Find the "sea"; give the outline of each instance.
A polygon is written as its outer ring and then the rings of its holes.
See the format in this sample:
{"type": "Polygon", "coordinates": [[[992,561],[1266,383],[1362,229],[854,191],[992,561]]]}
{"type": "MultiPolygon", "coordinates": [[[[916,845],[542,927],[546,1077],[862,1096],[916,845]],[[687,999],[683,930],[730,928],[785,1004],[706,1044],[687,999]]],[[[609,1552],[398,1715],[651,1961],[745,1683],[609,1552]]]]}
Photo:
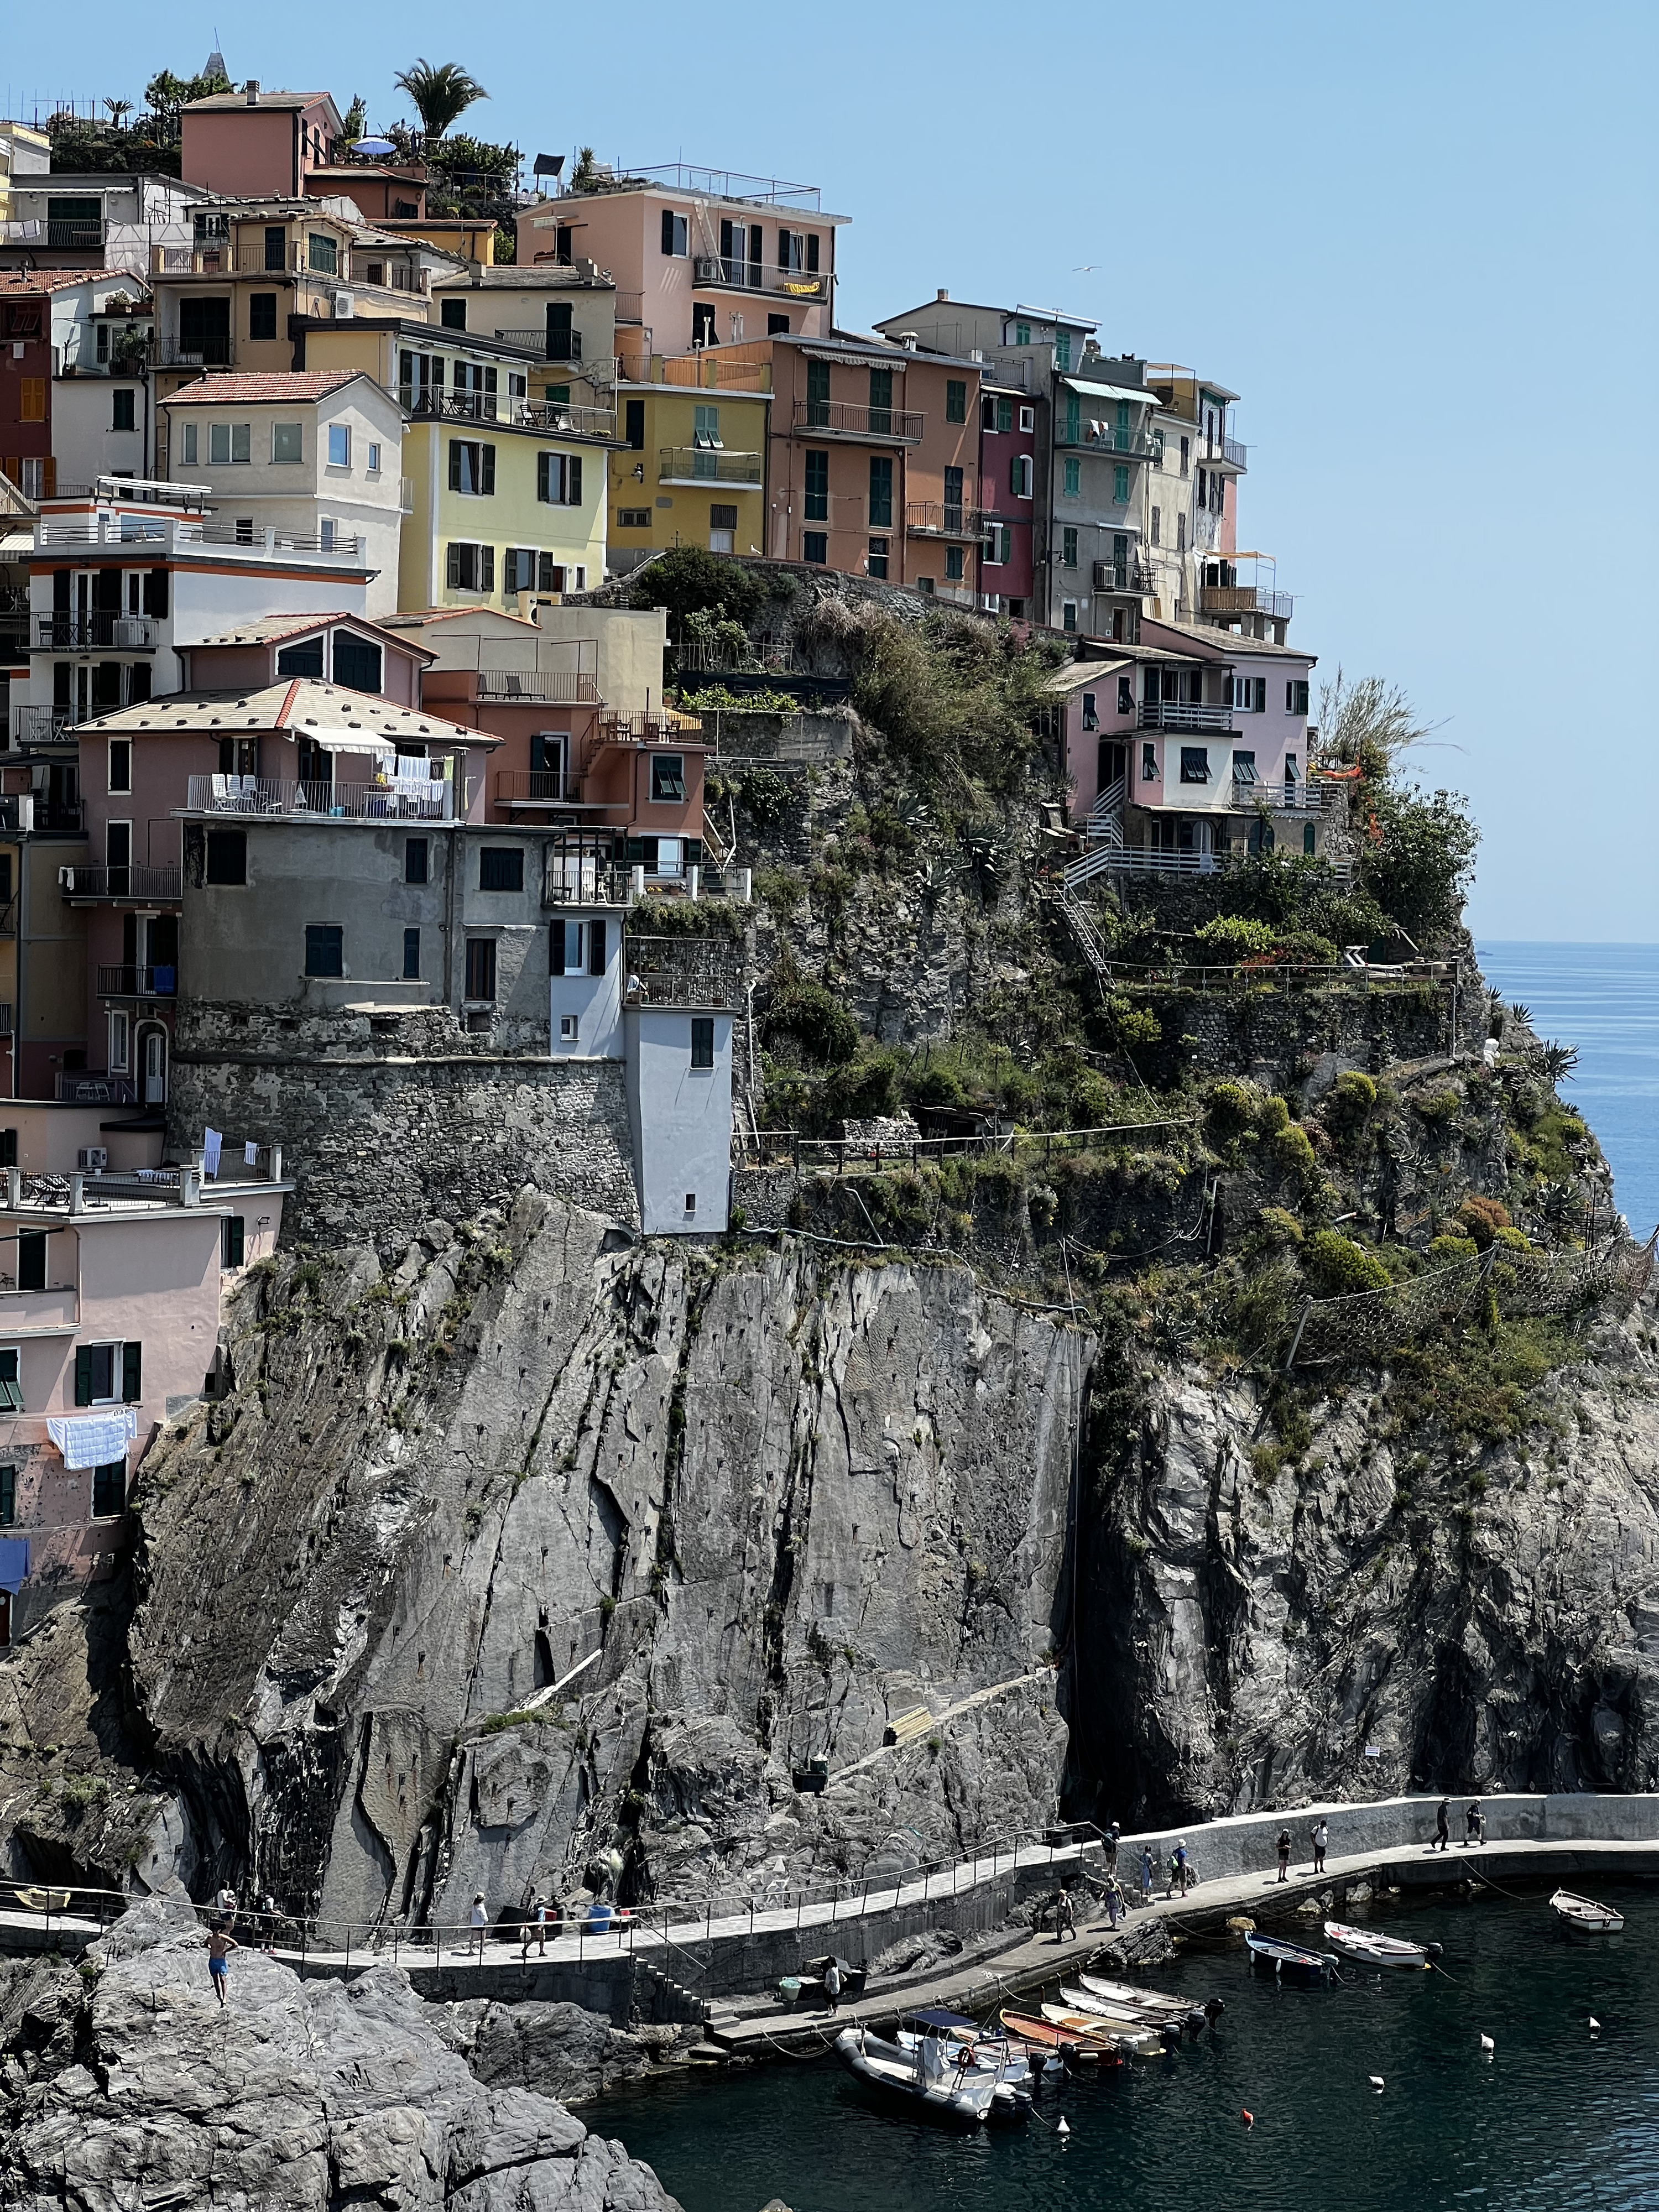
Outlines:
{"type": "Polygon", "coordinates": [[[1578,1066],[1560,1087],[1564,1099],[1583,1111],[1613,1170],[1617,1204],[1637,1237],[1645,1238],[1659,1221],[1659,945],[1482,942],[1477,949],[1486,979],[1510,1002],[1525,1005],[1539,1035],[1577,1048],[1578,1066]]]}
{"type": "Polygon", "coordinates": [[[682,2079],[584,2107],[585,2123],[647,2160],[688,2212],[759,2212],[775,2197],[796,2212],[1651,2212],[1659,2203],[1659,1893],[1602,1881],[1600,1893],[1627,1914],[1622,1936],[1583,1940],[1559,1929],[1542,1888],[1486,1889],[1469,1899],[1391,1903],[1376,1924],[1443,1946],[1437,1970],[1378,1975],[1352,1967],[1330,1988],[1285,1989],[1251,1964],[1237,1937],[1193,1942],[1154,1976],[1158,1985],[1225,2004],[1215,2030],[1174,2053],[1043,2088],[1028,2124],[965,2136],[871,2105],[834,2057],[779,2059],[734,2077],[682,2079]]]}

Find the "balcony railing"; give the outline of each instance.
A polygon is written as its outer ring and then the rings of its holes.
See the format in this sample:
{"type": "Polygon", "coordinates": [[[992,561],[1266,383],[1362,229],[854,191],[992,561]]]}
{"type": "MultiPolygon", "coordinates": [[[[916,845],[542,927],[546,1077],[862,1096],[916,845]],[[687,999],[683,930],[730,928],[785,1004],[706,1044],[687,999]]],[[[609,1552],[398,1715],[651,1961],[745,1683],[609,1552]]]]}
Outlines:
{"type": "Polygon", "coordinates": [[[214,815],[295,819],[313,823],[400,820],[451,821],[465,812],[465,799],[458,805],[457,786],[449,780],[409,779],[386,783],[325,783],[194,774],[189,777],[186,810],[214,815]]]}
{"type": "Polygon", "coordinates": [[[177,963],[153,966],[130,964],[99,965],[97,970],[97,991],[100,997],[137,998],[140,999],[172,998],[177,994],[177,963]]]}
{"type": "Polygon", "coordinates": [[[1293,615],[1294,596],[1263,586],[1250,585],[1223,586],[1200,584],[1200,611],[1207,615],[1245,615],[1259,613],[1287,622],[1293,615]]]}
{"type": "Polygon", "coordinates": [[[234,342],[228,334],[210,334],[188,338],[164,337],[158,341],[155,358],[156,367],[162,368],[229,367],[234,360],[234,342]]]}
{"type": "Polygon", "coordinates": [[[82,613],[55,613],[37,617],[37,650],[79,652],[103,648],[133,651],[153,651],[156,644],[156,624],[149,617],[94,610],[82,613]]]}
{"type": "Polygon", "coordinates": [[[1321,790],[1300,781],[1272,782],[1243,778],[1235,774],[1232,783],[1233,805],[1239,811],[1252,811],[1258,808],[1301,815],[1315,815],[1322,811],[1323,800],[1321,790]]]}
{"type": "Polygon", "coordinates": [[[959,502],[915,501],[906,505],[906,532],[914,536],[978,540],[988,535],[994,518],[975,508],[959,502]]]}
{"type": "Polygon", "coordinates": [[[1247,446],[1229,437],[1206,439],[1204,453],[1199,458],[1207,463],[1219,460],[1229,465],[1243,469],[1247,466],[1247,446]]]}
{"type": "Polygon", "coordinates": [[[1097,592],[1126,593],[1146,596],[1157,589],[1148,572],[1136,558],[1128,561],[1097,560],[1093,563],[1093,590],[1097,592]]]}
{"type": "Polygon", "coordinates": [[[601,714],[599,726],[601,739],[616,744],[698,744],[703,742],[703,729],[700,717],[673,714],[660,714],[653,711],[617,712],[601,714]]]}
{"type": "Polygon", "coordinates": [[[1073,422],[1062,416],[1055,421],[1054,437],[1055,446],[1073,449],[1097,451],[1120,459],[1150,459],[1156,451],[1152,438],[1146,433],[1087,417],[1073,422]]]}
{"type": "Polygon", "coordinates": [[[612,409],[539,402],[499,392],[448,392],[434,388],[403,386],[399,390],[400,404],[416,419],[435,419],[507,424],[561,434],[606,437],[614,434],[616,416],[612,409]]]}
{"type": "Polygon", "coordinates": [[[21,705],[15,709],[15,740],[21,748],[63,741],[73,723],[73,711],[67,708],[52,706],[21,705]]]}
{"type": "Polygon", "coordinates": [[[586,672],[552,671],[521,672],[481,669],[477,673],[477,697],[481,701],[520,702],[568,706],[599,703],[601,697],[595,676],[586,672]]]}
{"type": "Polygon", "coordinates": [[[829,279],[826,274],[803,270],[781,270],[742,257],[697,256],[694,263],[694,283],[765,293],[809,301],[823,300],[829,297],[829,279]]]}
{"type": "Polygon", "coordinates": [[[69,1074],[59,1073],[55,1079],[54,1093],[57,1102],[81,1104],[136,1104],[137,1093],[131,1078],[101,1073],[79,1073],[69,1074]]]}
{"type": "Polygon", "coordinates": [[[797,400],[793,403],[793,428],[798,432],[891,443],[915,443],[922,439],[925,418],[922,413],[825,400],[797,400]]]}
{"type": "Polygon", "coordinates": [[[1142,702],[1139,704],[1137,726],[1142,729],[1202,732],[1229,732],[1233,727],[1232,709],[1227,707],[1174,702],[1142,702]]]}
{"type": "Polygon", "coordinates": [[[67,899],[159,905],[179,903],[182,896],[182,871],[176,866],[131,865],[125,866],[76,865],[61,871],[63,893],[67,899]]]}
{"type": "Polygon", "coordinates": [[[48,219],[45,224],[46,245],[54,248],[81,249],[100,248],[105,244],[106,227],[102,221],[66,221],[48,219]]]}
{"type": "MultiPolygon", "coordinates": [[[[234,246],[228,240],[199,242],[191,246],[157,245],[152,248],[152,274],[171,276],[269,273],[276,275],[306,271],[308,266],[306,248],[285,243],[282,246],[234,246]]],[[[317,270],[310,273],[332,277],[334,271],[317,270]]]]}
{"type": "Polygon", "coordinates": [[[600,829],[568,830],[546,847],[543,882],[543,905],[550,908],[588,904],[626,904],[632,895],[631,871],[620,862],[620,842],[612,832],[600,829]]]}
{"type": "Polygon", "coordinates": [[[641,1000],[717,1008],[734,1007],[741,997],[740,957],[736,947],[684,939],[641,937],[629,929],[623,951],[629,979],[639,979],[641,1000]]]}
{"type": "Polygon", "coordinates": [[[690,448],[659,448],[659,482],[670,483],[708,481],[759,489],[763,482],[763,457],[760,453],[696,447],[690,448]]]}
{"type": "Polygon", "coordinates": [[[544,359],[556,362],[575,362],[582,359],[582,334],[576,330],[553,331],[544,329],[497,329],[494,334],[497,340],[533,350],[544,359]]]}
{"type": "Polygon", "coordinates": [[[614,313],[617,323],[634,325],[642,325],[643,293],[637,291],[618,290],[615,295],[614,313]]]}
{"type": "Polygon", "coordinates": [[[585,780],[581,775],[565,769],[498,770],[495,777],[495,802],[499,806],[543,806],[580,805],[585,780]]]}
{"type": "Polygon", "coordinates": [[[238,523],[181,522],[175,526],[173,540],[176,548],[186,549],[193,545],[239,546],[250,550],[282,553],[325,553],[344,562],[361,562],[366,556],[367,540],[359,536],[325,535],[292,532],[238,523]]]}

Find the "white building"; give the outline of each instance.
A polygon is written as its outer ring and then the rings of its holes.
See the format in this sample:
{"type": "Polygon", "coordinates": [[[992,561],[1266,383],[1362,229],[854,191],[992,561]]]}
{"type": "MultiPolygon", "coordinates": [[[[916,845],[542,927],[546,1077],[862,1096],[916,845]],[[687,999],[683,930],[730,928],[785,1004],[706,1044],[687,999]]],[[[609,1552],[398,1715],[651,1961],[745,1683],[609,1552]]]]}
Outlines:
{"type": "Polygon", "coordinates": [[[231,373],[206,376],[174,392],[159,404],[166,422],[165,462],[173,477],[206,486],[220,521],[231,518],[240,540],[252,543],[272,532],[285,545],[328,551],[343,539],[359,542],[369,572],[365,612],[375,617],[397,608],[399,542],[404,501],[401,472],[404,411],[380,385],[362,371],[337,369],[275,374],[231,373]]]}
{"type": "Polygon", "coordinates": [[[702,1004],[694,997],[678,1002],[631,1000],[624,1011],[630,1128],[642,1231],[647,1235],[722,1232],[728,1227],[731,1167],[732,1015],[729,1008],[702,1004]]]}
{"type": "Polygon", "coordinates": [[[204,187],[172,177],[148,173],[53,173],[47,174],[16,173],[9,179],[9,215],[0,238],[0,267],[47,266],[119,270],[147,276],[158,250],[187,248],[194,242],[193,210],[216,198],[204,187]]]}

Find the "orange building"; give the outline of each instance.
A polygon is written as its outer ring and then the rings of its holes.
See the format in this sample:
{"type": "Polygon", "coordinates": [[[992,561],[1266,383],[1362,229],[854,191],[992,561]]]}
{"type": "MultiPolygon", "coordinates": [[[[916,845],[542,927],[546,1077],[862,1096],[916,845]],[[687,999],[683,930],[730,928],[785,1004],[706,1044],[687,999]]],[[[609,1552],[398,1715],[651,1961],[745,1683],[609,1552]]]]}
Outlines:
{"type": "Polygon", "coordinates": [[[257,80],[249,80],[243,91],[209,96],[187,104],[181,112],[180,173],[184,180],[233,198],[298,198],[306,193],[307,176],[331,163],[343,123],[330,94],[262,90],[257,80]]]}

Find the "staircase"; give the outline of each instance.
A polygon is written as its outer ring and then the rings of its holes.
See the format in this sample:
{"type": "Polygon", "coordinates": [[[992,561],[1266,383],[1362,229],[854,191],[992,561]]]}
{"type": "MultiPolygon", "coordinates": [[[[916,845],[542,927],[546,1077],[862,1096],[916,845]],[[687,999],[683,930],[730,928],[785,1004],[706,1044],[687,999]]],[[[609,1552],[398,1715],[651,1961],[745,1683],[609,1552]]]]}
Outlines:
{"type": "Polygon", "coordinates": [[[1066,871],[1050,896],[1079,951],[1094,975],[1103,997],[1110,988],[1109,968],[1105,947],[1085,907],[1073,894],[1071,870],[1066,871]]]}
{"type": "Polygon", "coordinates": [[[633,1986],[629,2011],[632,2018],[648,2023],[707,2025],[713,2008],[708,2001],[700,1997],[659,1968],[636,1955],[632,1960],[633,1986]]]}

